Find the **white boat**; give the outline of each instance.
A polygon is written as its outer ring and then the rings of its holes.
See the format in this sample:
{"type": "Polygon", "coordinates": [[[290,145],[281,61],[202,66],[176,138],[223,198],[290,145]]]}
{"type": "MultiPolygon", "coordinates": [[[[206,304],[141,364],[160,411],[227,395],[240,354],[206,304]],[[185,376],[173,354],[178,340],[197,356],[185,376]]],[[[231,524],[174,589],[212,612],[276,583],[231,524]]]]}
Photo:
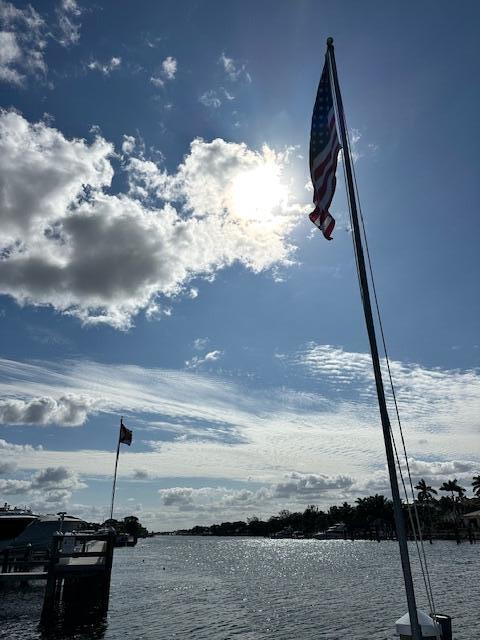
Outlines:
{"type": "Polygon", "coordinates": [[[344,523],[340,522],[333,525],[324,531],[323,532],[319,532],[313,535],[313,538],[318,540],[337,539],[344,539],[347,533],[347,529],[344,523]]]}
{"type": "Polygon", "coordinates": [[[0,549],[4,541],[13,539],[20,535],[25,529],[29,525],[40,516],[33,514],[31,510],[25,507],[12,507],[6,502],[3,507],[0,507],[0,549]]]}
{"type": "Polygon", "coordinates": [[[86,522],[76,517],[66,515],[62,517],[48,514],[49,515],[35,516],[29,520],[18,535],[9,538],[5,538],[0,541],[0,550],[9,547],[23,547],[30,545],[33,550],[45,550],[49,549],[52,539],[53,534],[58,531],[66,532],[70,532],[85,528],[86,522]]]}

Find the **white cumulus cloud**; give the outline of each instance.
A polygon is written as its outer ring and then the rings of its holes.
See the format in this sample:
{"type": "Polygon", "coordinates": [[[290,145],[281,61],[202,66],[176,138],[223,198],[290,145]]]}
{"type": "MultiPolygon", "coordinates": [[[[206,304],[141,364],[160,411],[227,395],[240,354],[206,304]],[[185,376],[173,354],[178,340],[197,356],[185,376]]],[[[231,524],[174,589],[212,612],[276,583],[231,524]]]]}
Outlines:
{"type": "Polygon", "coordinates": [[[172,488],[159,490],[159,494],[165,506],[179,506],[184,507],[193,503],[193,499],[192,495],[194,490],[190,488],[174,487],[172,488]]]}
{"type": "Polygon", "coordinates": [[[34,509],[39,511],[65,508],[71,498],[74,491],[84,489],[87,485],[79,479],[78,475],[63,466],[47,467],[31,475],[29,479],[9,478],[0,478],[0,492],[4,495],[22,497],[26,496],[34,509]]]}
{"type": "Polygon", "coordinates": [[[16,467],[16,463],[9,461],[0,461],[0,476],[2,476],[8,473],[10,473],[14,471],[16,467]]]}
{"type": "Polygon", "coordinates": [[[348,490],[354,483],[354,479],[347,475],[339,475],[331,476],[323,474],[300,474],[292,471],[285,481],[277,484],[275,488],[276,495],[284,497],[297,496],[308,497],[312,499],[317,498],[327,491],[336,490],[348,490]]]}
{"type": "Polygon", "coordinates": [[[65,395],[56,399],[49,396],[37,397],[27,400],[13,398],[0,401],[0,424],[9,425],[43,425],[56,424],[62,426],[80,426],[86,421],[89,411],[93,409],[94,402],[86,397],[70,395],[65,395]]]}
{"type": "Polygon", "coordinates": [[[136,145],[136,141],[135,137],[127,135],[124,135],[123,138],[122,148],[122,152],[127,155],[131,154],[133,151],[136,145]]]}
{"type": "Polygon", "coordinates": [[[98,135],[93,142],[66,138],[56,129],[43,122],[31,124],[18,113],[1,111],[0,116],[0,220],[2,227],[0,274],[0,292],[11,296],[21,304],[47,305],[90,324],[103,323],[125,330],[139,311],[144,310],[152,317],[161,307],[157,297],[171,298],[187,290],[189,281],[200,276],[210,277],[219,270],[237,261],[256,273],[290,261],[293,248],[288,241],[288,236],[303,208],[292,201],[281,177],[288,159],[266,147],[260,152],[252,151],[244,144],[229,143],[219,139],[209,142],[197,139],[175,173],[168,174],[153,162],[131,156],[126,166],[130,186],[129,193],[107,194],[114,172],[112,164],[113,146],[98,135]]]}
{"type": "Polygon", "coordinates": [[[45,232],[53,229],[57,219],[67,215],[69,209],[84,193],[84,185],[97,189],[109,185],[113,176],[113,170],[108,158],[113,152],[113,146],[99,137],[90,145],[79,139],[68,140],[57,130],[42,122],[31,124],[17,112],[0,111],[0,218],[2,226],[2,250],[11,245],[41,241],[45,232]]]}

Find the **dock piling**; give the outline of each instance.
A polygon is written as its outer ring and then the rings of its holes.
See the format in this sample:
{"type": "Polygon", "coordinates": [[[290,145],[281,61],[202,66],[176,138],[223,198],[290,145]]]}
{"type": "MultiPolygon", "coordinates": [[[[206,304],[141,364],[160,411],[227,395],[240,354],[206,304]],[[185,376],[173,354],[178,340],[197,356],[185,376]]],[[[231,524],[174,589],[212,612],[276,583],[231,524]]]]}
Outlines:
{"type": "Polygon", "coordinates": [[[72,614],[76,610],[85,612],[95,604],[96,615],[104,615],[108,608],[109,594],[115,535],[114,531],[100,534],[69,534],[57,533],[53,537],[47,574],[47,581],[41,618],[41,624],[46,625],[57,619],[62,606],[72,614]]]}

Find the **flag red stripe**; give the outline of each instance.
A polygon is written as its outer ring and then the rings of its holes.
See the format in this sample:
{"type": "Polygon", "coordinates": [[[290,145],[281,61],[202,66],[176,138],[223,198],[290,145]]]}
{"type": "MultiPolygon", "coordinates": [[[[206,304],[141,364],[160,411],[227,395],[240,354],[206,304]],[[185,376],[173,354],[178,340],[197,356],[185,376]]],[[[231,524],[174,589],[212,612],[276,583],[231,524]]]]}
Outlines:
{"type": "Polygon", "coordinates": [[[332,185],[329,197],[323,206],[327,211],[330,206],[331,202],[333,198],[336,186],[336,177],[337,176],[333,175],[332,185]]]}
{"type": "MultiPolygon", "coordinates": [[[[332,137],[332,139],[329,145],[329,150],[328,154],[323,162],[315,169],[314,174],[314,179],[316,183],[320,177],[321,177],[326,167],[332,159],[332,155],[338,145],[338,139],[336,135],[332,137]]],[[[338,148],[336,152],[338,153],[338,148]]]]}
{"type": "Polygon", "coordinates": [[[332,145],[333,139],[338,139],[335,124],[335,118],[333,113],[328,126],[328,131],[329,135],[327,144],[325,146],[321,151],[314,159],[312,165],[315,172],[320,163],[321,164],[329,151],[332,145]]]}
{"type": "Polygon", "coordinates": [[[337,161],[335,157],[328,170],[323,177],[322,187],[316,191],[315,196],[314,202],[315,202],[320,206],[325,195],[329,189],[329,184],[331,175],[335,173],[337,161]]]}
{"type": "Polygon", "coordinates": [[[330,224],[329,224],[325,230],[322,229],[323,232],[325,237],[329,240],[332,240],[331,235],[335,226],[335,222],[334,218],[330,216],[331,220],[330,224]]]}
{"type": "Polygon", "coordinates": [[[331,240],[331,234],[335,226],[335,221],[333,217],[326,211],[322,211],[319,213],[317,209],[309,215],[310,220],[321,230],[326,239],[331,240]]]}
{"type": "Polygon", "coordinates": [[[318,190],[319,186],[320,188],[328,178],[329,172],[332,166],[336,169],[337,159],[340,146],[337,139],[336,142],[336,146],[332,150],[327,164],[323,168],[323,172],[314,182],[314,187],[318,190]]]}

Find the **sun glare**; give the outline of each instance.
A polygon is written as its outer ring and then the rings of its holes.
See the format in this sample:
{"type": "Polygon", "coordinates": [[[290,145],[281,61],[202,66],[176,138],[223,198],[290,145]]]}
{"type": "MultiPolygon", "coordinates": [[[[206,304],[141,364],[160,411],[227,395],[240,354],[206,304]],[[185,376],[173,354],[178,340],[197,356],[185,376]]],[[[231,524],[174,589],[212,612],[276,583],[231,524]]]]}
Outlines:
{"type": "Polygon", "coordinates": [[[241,173],[234,180],[231,193],[232,201],[232,213],[242,220],[258,223],[271,223],[281,204],[287,197],[287,187],[282,184],[279,167],[273,162],[268,162],[252,170],[241,173]]]}

